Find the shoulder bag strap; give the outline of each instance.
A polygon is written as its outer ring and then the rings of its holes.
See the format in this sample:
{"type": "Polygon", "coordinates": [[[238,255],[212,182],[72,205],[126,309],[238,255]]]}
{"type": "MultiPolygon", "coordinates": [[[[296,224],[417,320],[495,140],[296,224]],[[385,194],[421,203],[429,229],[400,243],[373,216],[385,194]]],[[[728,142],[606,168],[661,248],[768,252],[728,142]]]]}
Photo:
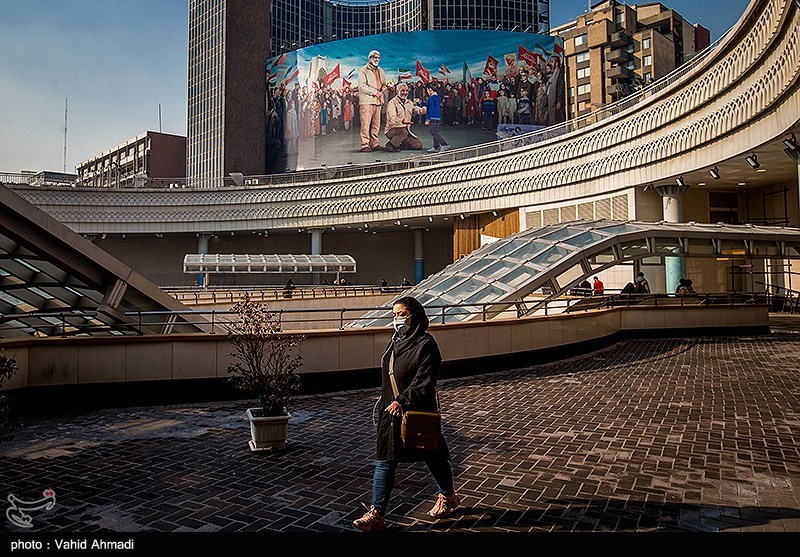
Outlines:
{"type": "Polygon", "coordinates": [[[394,352],[391,348],[389,363],[389,376],[395,398],[399,397],[399,393],[395,378],[393,369],[394,367],[394,352]]]}

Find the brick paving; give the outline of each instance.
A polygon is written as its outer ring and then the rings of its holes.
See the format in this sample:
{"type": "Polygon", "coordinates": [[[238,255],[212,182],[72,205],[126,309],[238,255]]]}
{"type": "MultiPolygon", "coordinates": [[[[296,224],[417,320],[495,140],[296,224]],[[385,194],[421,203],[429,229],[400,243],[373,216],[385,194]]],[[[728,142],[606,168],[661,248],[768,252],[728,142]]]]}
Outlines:
{"type": "MultiPolygon", "coordinates": [[[[800,335],[787,326],[770,335],[621,341],[603,350],[561,361],[496,373],[443,380],[440,394],[462,507],[449,519],[434,521],[425,517],[436,490],[423,464],[401,465],[388,518],[394,531],[528,532],[621,531],[627,532],[800,531],[800,335]]],[[[360,503],[369,501],[375,440],[370,416],[377,389],[300,397],[290,427],[288,451],[276,455],[250,454],[244,401],[99,410],[76,415],[30,420],[15,432],[15,439],[0,445],[0,496],[5,507],[8,494],[36,500],[47,487],[56,490],[57,504],[52,510],[32,511],[33,532],[352,532],[351,521],[362,513],[360,503]]],[[[5,519],[0,531],[23,532],[5,519]]]]}

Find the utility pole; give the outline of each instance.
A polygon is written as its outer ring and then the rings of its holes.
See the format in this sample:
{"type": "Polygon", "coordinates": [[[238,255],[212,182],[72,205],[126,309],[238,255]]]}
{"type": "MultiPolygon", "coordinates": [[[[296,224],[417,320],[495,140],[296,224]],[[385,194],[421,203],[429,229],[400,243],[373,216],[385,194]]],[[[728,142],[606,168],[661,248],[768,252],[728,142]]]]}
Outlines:
{"type": "Polygon", "coordinates": [[[64,141],[63,166],[63,173],[66,173],[67,145],[67,133],[68,111],[68,98],[65,98],[65,110],[64,141]]]}
{"type": "Polygon", "coordinates": [[[162,124],[161,109],[161,105],[160,102],[158,106],[159,122],[159,131],[161,134],[162,130],[162,124]]]}

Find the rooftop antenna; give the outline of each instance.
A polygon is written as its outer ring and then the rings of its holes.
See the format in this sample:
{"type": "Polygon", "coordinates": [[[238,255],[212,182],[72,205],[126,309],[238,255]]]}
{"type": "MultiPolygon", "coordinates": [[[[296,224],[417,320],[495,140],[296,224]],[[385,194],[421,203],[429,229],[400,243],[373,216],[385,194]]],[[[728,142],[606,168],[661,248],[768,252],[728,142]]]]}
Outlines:
{"type": "Polygon", "coordinates": [[[160,102],[158,106],[159,122],[159,131],[161,134],[162,130],[162,124],[161,109],[161,105],[160,102]]]}
{"type": "Polygon", "coordinates": [[[67,133],[68,111],[68,98],[65,98],[65,113],[64,120],[65,118],[64,133],[64,143],[63,164],[63,173],[67,174],[66,173],[67,146],[67,133]]]}

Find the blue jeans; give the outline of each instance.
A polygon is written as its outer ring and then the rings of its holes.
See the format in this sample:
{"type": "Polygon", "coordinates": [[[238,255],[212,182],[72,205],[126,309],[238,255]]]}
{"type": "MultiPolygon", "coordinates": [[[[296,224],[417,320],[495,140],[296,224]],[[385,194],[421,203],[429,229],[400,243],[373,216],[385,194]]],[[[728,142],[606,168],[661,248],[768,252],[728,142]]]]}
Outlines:
{"type": "MultiPolygon", "coordinates": [[[[373,489],[372,504],[380,513],[385,514],[392,491],[394,487],[396,471],[398,465],[398,461],[376,460],[373,481],[373,489]]],[[[433,457],[424,461],[436,482],[440,493],[446,496],[451,496],[454,492],[452,469],[448,460],[433,457]]]]}
{"type": "MultiPolygon", "coordinates": [[[[375,460],[375,472],[372,478],[372,505],[382,514],[386,514],[386,509],[389,505],[389,498],[392,494],[394,487],[395,472],[399,463],[395,460],[375,460]]],[[[455,493],[453,486],[453,470],[450,466],[450,461],[436,457],[425,459],[425,463],[430,471],[441,494],[448,497],[455,493]]]]}

